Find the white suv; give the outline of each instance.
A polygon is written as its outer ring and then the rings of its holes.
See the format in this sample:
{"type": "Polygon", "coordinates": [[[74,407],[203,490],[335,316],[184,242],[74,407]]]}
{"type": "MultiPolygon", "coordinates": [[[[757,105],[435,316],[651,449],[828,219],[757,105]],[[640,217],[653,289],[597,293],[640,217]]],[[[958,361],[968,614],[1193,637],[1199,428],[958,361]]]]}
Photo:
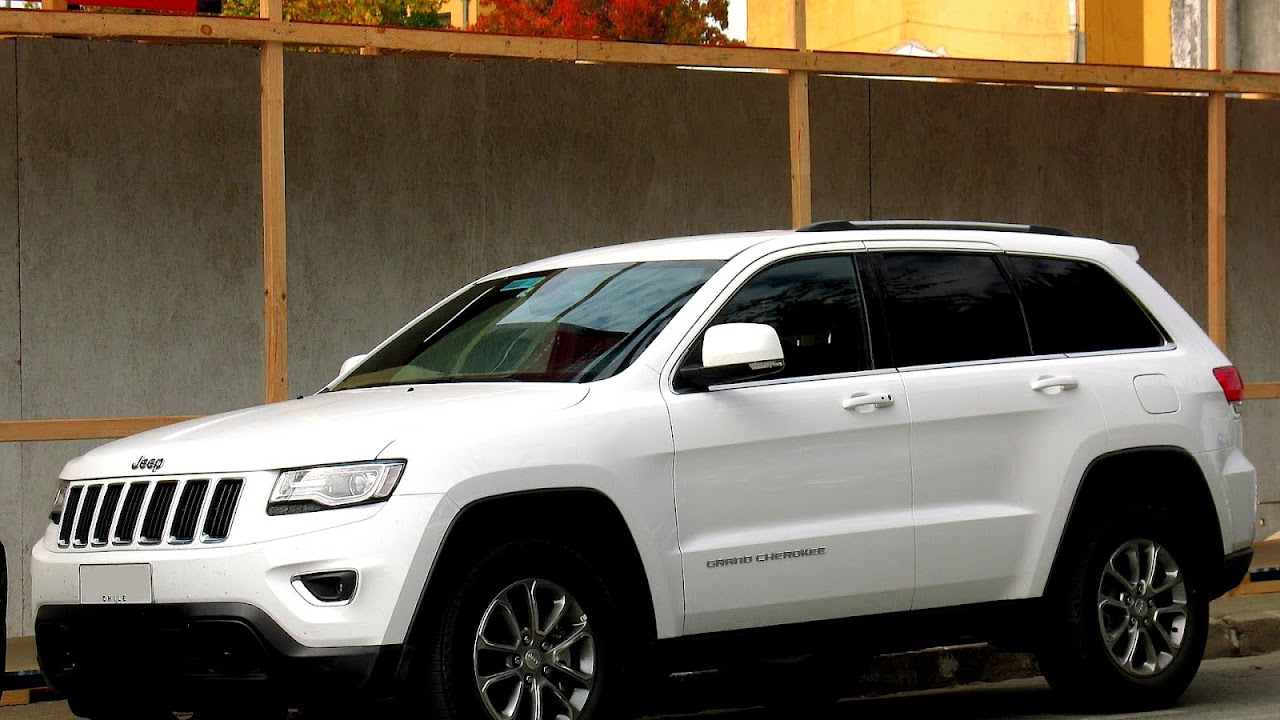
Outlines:
{"type": "Polygon", "coordinates": [[[1198,326],[1137,263],[1134,249],[1027,225],[841,222],[802,229],[641,242],[565,255],[498,272],[459,290],[343,370],[327,388],[307,398],[199,419],[108,444],[66,464],[50,526],[32,554],[36,634],[42,670],[82,716],[105,717],[184,709],[207,715],[397,696],[442,718],[609,720],[630,713],[629,677],[739,656],[834,650],[839,657],[970,639],[1035,651],[1051,684],[1094,706],[1152,707],[1174,703],[1197,671],[1206,641],[1208,602],[1239,581],[1249,565],[1256,515],[1256,472],[1241,450],[1241,377],[1198,326]]]}

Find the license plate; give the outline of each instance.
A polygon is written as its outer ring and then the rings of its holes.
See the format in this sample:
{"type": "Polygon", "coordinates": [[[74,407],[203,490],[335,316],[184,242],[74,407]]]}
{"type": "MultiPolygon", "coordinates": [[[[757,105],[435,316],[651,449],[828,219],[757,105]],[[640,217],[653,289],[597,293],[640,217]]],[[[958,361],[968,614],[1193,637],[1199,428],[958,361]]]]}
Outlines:
{"type": "Polygon", "coordinates": [[[152,602],[151,568],[150,564],[124,564],[120,565],[80,565],[80,603],[85,604],[143,604],[152,602]]]}

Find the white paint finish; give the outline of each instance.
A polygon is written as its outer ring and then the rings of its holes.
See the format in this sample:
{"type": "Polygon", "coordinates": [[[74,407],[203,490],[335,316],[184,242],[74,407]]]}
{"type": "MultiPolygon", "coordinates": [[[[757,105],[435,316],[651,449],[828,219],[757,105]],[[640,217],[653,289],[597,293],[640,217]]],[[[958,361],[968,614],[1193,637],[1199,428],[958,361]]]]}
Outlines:
{"type": "Polygon", "coordinates": [[[70,462],[61,476],[65,479],[120,477],[155,473],[132,469],[140,457],[164,459],[163,471],[171,474],[237,472],[261,469],[281,469],[378,459],[384,448],[406,434],[439,434],[447,428],[465,427],[478,432],[504,421],[526,420],[533,414],[556,411],[580,402],[588,390],[586,385],[526,384],[465,384],[389,387],[340,391],[216,415],[167,426],[106,445],[70,462]]]}
{"type": "Polygon", "coordinates": [[[1212,368],[1229,363],[1180,307],[1119,249],[1098,241],[1004,233],[930,230],[748,235],[595,250],[564,262],[610,262],[718,249],[733,254],[626,372],[591,384],[459,384],[346,391],[206,418],[117,441],[67,464],[63,477],[95,478],[145,474],[131,467],[141,457],[166,459],[161,474],[235,472],[247,477],[241,508],[263,507],[280,468],[386,458],[408,460],[399,488],[386,504],[277,517],[242,512],[224,545],[61,552],[50,530],[34,554],[36,602],[71,602],[78,597],[77,568],[84,562],[150,563],[158,602],[240,599],[263,607],[304,644],[372,644],[402,640],[450,522],[476,501],[522,491],[570,487],[598,492],[618,507],[644,564],[659,637],[1039,595],[1078,485],[1088,463],[1108,451],[1157,444],[1192,452],[1209,480],[1227,550],[1252,540],[1256,473],[1240,451],[1243,427],[1212,376],[1212,368]],[[859,251],[863,246],[1014,249],[1100,261],[1139,295],[1173,337],[1171,347],[1159,351],[1048,358],[741,384],[698,394],[671,391],[674,367],[723,299],[760,267],[800,254],[859,251]],[[318,608],[300,598],[289,582],[298,571],[360,568],[363,590],[350,606],[318,608]],[[1143,408],[1133,378],[1161,374],[1177,389],[1181,410],[1152,416],[1143,408]]]}
{"type": "MultiPolygon", "coordinates": [[[[51,526],[33,552],[35,610],[46,604],[74,604],[80,602],[81,565],[147,564],[151,569],[153,599],[155,603],[246,602],[265,610],[296,642],[312,647],[389,644],[403,641],[403,627],[392,629],[394,609],[424,529],[440,502],[440,496],[395,496],[372,514],[353,508],[310,513],[319,527],[301,535],[275,528],[259,542],[91,552],[57,552],[55,533],[51,526]],[[353,601],[348,605],[320,607],[310,604],[292,588],[291,578],[301,573],[350,568],[360,572],[362,586],[353,601]]],[[[260,496],[242,497],[233,537],[245,519],[270,528],[271,524],[260,496]]]]}
{"type": "Polygon", "coordinates": [[[915,609],[1026,597],[1040,592],[1032,577],[1043,556],[1055,554],[1054,513],[1058,510],[1062,488],[1076,485],[1087,462],[1105,448],[1105,427],[1098,402],[1087,382],[1073,389],[1049,393],[1031,389],[1034,382],[1044,377],[1075,376],[1078,363],[1066,358],[903,371],[902,376],[911,413],[911,466],[917,524],[915,609]]]}
{"type": "Polygon", "coordinates": [[[910,605],[913,559],[907,408],[899,404],[864,414],[843,409],[843,400],[857,393],[903,394],[900,376],[890,373],[752,386],[668,396],[675,447],[676,503],[684,562],[688,633],[695,633],[783,623],[907,609],[910,605]],[[826,554],[760,563],[756,555],[824,546],[826,554]],[[751,564],[718,566],[716,560],[751,556],[751,564]]]}
{"type": "Polygon", "coordinates": [[[728,323],[711,327],[706,330],[702,352],[702,362],[704,367],[719,367],[774,362],[779,368],[784,357],[777,331],[768,325],[745,323],[728,323]]]}
{"type": "Polygon", "coordinates": [[[1177,413],[1181,406],[1176,388],[1168,378],[1161,374],[1147,374],[1134,377],[1133,382],[1134,390],[1143,409],[1149,414],[1162,414],[1177,413]]]}

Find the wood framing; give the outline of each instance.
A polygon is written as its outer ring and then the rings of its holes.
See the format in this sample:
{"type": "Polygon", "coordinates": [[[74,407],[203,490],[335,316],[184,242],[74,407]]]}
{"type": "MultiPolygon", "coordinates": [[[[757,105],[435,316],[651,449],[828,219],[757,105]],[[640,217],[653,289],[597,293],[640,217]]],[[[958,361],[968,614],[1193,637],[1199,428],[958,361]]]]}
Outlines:
{"type": "Polygon", "coordinates": [[[509,36],[475,33],[287,22],[237,18],[42,12],[0,9],[0,36],[45,36],[258,45],[268,42],[304,45],[378,48],[382,51],[441,55],[643,65],[775,69],[846,75],[932,77],[1013,84],[1076,87],[1115,87],[1141,90],[1280,94],[1280,74],[1162,68],[1019,62],[759,48],[660,45],[604,41],[509,36]]]}
{"type": "MultiPolygon", "coordinates": [[[[267,402],[278,402],[288,398],[286,228],[283,67],[283,43],[267,42],[260,48],[262,189],[265,353],[265,398],[267,402]]],[[[282,18],[282,0],[263,0],[260,12],[269,20],[282,18]]]]}
{"type": "MultiPolygon", "coordinates": [[[[1227,108],[1226,95],[1220,91],[1209,95],[1207,126],[1207,262],[1208,330],[1211,338],[1223,351],[1227,350],[1227,176],[1227,108]]],[[[1208,11],[1208,68],[1221,71],[1225,64],[1226,35],[1225,18],[1225,0],[1210,0],[1208,11]]]]}
{"type": "Polygon", "coordinates": [[[1227,226],[1226,209],[1227,197],[1226,182],[1227,150],[1226,125],[1227,105],[1225,93],[1211,93],[1208,104],[1207,161],[1207,242],[1208,334],[1223,351],[1227,350],[1227,226]]]}
{"type": "Polygon", "coordinates": [[[0,421],[0,442],[17,442],[71,440],[107,439],[120,438],[194,418],[200,416],[154,416],[150,417],[126,417],[106,418],[0,421]]]}
{"type": "MultiPolygon", "coordinates": [[[[792,227],[800,227],[812,223],[812,191],[809,72],[792,70],[788,75],[788,97],[790,148],[792,227]]],[[[791,0],[790,29],[794,48],[799,51],[807,51],[806,0],[791,0]]]]}
{"type": "Polygon", "coordinates": [[[1280,399],[1280,382],[1261,382],[1259,383],[1246,383],[1244,390],[1244,399],[1249,400],[1280,399]]]}

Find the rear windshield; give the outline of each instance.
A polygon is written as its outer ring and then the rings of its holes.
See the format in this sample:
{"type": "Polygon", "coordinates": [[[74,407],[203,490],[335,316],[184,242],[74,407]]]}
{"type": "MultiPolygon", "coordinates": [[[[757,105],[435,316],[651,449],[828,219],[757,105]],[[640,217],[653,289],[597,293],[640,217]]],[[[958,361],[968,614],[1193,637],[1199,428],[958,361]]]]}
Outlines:
{"type": "Polygon", "coordinates": [[[691,261],[683,262],[650,262],[577,267],[506,277],[477,284],[430,313],[373,354],[333,390],[395,385],[449,382],[525,381],[530,382],[587,382],[608,377],[627,367],[693,294],[722,265],[722,261],[691,261]]]}

